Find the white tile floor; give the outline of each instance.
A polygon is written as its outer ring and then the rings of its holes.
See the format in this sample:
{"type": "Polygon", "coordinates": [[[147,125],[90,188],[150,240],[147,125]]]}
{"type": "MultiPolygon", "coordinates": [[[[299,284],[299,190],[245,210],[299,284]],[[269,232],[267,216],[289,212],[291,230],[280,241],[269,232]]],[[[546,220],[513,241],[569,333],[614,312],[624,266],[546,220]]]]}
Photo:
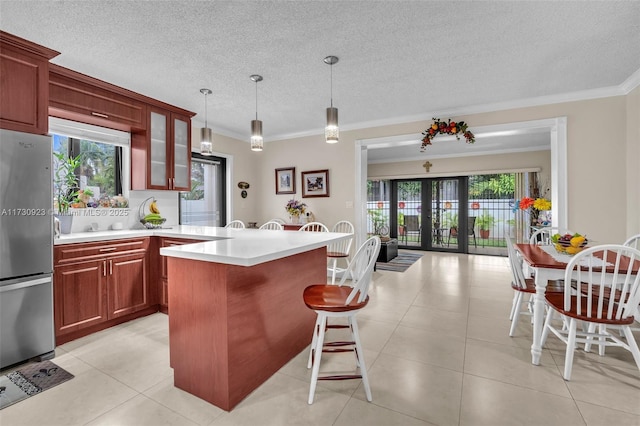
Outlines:
{"type": "MultiPolygon", "coordinates": [[[[538,367],[530,363],[531,330],[527,319],[522,320],[516,337],[508,338],[508,316],[512,295],[506,257],[426,253],[405,273],[375,272],[370,305],[358,316],[373,395],[373,402],[367,403],[359,381],[320,382],[314,405],[306,404],[310,372],[306,368],[307,351],[303,352],[250,395],[231,412],[226,412],[173,387],[168,350],[168,318],[162,314],[155,314],[57,347],[55,362],[77,376],[66,383],[0,411],[1,426],[34,425],[289,425],[293,424],[346,425],[640,425],[640,374],[629,352],[616,348],[608,348],[606,357],[577,353],[571,383],[561,378],[564,352],[558,340],[551,336],[538,367]]],[[[324,355],[323,370],[352,369],[352,354],[324,355]]]]}

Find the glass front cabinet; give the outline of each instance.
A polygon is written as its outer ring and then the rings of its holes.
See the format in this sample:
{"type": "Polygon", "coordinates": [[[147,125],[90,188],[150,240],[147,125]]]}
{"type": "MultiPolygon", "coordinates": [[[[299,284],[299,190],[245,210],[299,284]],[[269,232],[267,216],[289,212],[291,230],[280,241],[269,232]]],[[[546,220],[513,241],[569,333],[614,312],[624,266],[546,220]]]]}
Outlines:
{"type": "Polygon", "coordinates": [[[132,155],[132,189],[166,189],[174,191],[189,191],[191,187],[191,117],[158,108],[152,107],[149,111],[149,125],[144,143],[138,138],[133,138],[132,155]],[[141,161],[145,162],[145,174],[137,166],[141,161]],[[144,146],[144,157],[140,151],[144,146]]]}

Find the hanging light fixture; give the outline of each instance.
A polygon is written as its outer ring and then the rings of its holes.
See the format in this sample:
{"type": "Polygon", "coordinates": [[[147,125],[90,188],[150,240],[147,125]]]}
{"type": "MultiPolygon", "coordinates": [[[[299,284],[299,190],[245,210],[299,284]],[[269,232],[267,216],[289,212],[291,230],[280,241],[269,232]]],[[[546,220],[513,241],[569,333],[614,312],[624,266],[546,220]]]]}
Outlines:
{"type": "Polygon", "coordinates": [[[262,121],[258,120],[258,82],[262,81],[263,77],[259,75],[251,75],[250,79],[256,83],[256,119],[251,121],[251,137],[250,142],[252,151],[263,151],[262,121]]]}
{"type": "Polygon", "coordinates": [[[201,140],[200,151],[202,155],[213,155],[212,147],[213,143],[213,134],[212,129],[207,127],[207,96],[213,92],[209,89],[204,88],[199,90],[205,97],[205,127],[201,129],[201,140]]]}
{"type": "Polygon", "coordinates": [[[328,56],[323,59],[325,63],[331,66],[331,106],[326,109],[327,121],[325,132],[325,138],[326,142],[331,144],[339,142],[338,114],[338,108],[333,107],[332,96],[332,68],[334,64],[338,62],[339,58],[335,56],[328,56]]]}

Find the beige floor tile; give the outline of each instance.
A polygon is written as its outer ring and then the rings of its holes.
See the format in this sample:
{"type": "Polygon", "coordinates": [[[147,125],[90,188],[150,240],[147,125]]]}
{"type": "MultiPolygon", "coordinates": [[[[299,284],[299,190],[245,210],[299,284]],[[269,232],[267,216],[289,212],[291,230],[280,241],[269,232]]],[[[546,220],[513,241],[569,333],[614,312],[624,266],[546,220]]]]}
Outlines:
{"type": "Polygon", "coordinates": [[[299,380],[280,373],[276,373],[230,412],[224,412],[212,422],[210,426],[235,425],[244,425],[248,426],[263,425],[332,425],[348,402],[350,397],[318,387],[316,391],[314,403],[309,405],[307,401],[308,397],[308,382],[299,380]]]}
{"type": "Polygon", "coordinates": [[[454,295],[435,293],[429,290],[423,290],[418,294],[413,302],[413,306],[432,308],[442,311],[461,313],[466,313],[470,308],[468,298],[454,295]]]}
{"type": "Polygon", "coordinates": [[[151,426],[161,425],[172,426],[198,426],[194,422],[147,397],[139,394],[137,396],[102,415],[87,424],[86,426],[101,426],[124,425],[151,426]]]}
{"type": "MultiPolygon", "coordinates": [[[[453,425],[458,423],[462,385],[462,373],[439,367],[388,355],[381,354],[369,372],[374,404],[431,423],[441,425],[453,425]]],[[[365,401],[364,395],[356,392],[353,397],[365,401]]]]}
{"type": "MultiPolygon", "coordinates": [[[[496,300],[479,299],[471,298],[469,300],[469,307],[468,311],[470,316],[480,316],[493,318],[501,320],[508,319],[511,311],[512,304],[511,300],[506,303],[504,299],[496,300]]],[[[530,321],[530,317],[521,314],[519,321],[525,322],[530,321]]]]}
{"type": "Polygon", "coordinates": [[[350,426],[357,425],[380,426],[425,426],[433,424],[387,409],[377,406],[373,403],[361,401],[352,398],[344,409],[340,414],[333,426],[350,426]]]}
{"type": "Polygon", "coordinates": [[[578,401],[577,405],[588,426],[616,425],[617,426],[636,426],[640,425],[640,415],[630,413],[616,410],[598,405],[578,401]]]}
{"type": "Polygon", "coordinates": [[[470,374],[526,388],[553,394],[567,398],[571,397],[564,380],[558,375],[558,371],[548,351],[543,352],[540,365],[532,365],[530,348],[521,348],[474,340],[468,340],[465,355],[464,370],[465,374],[470,374]]]}
{"type": "Polygon", "coordinates": [[[118,381],[94,369],[92,371],[81,374],[68,381],[37,395],[20,402],[0,411],[0,424],[14,426],[27,425],[31,426],[42,425],[52,426],[57,425],[69,426],[74,425],[83,425],[95,418],[136,396],[136,392],[118,381]]]}
{"type": "Polygon", "coordinates": [[[144,392],[144,395],[195,423],[202,426],[208,425],[225,411],[213,405],[174,386],[173,377],[165,379],[156,385],[144,392]]]}
{"type": "Polygon", "coordinates": [[[380,352],[387,343],[398,326],[368,318],[361,318],[359,314],[357,319],[359,328],[361,342],[364,349],[376,352],[380,352]]]}
{"type": "Polygon", "coordinates": [[[462,389],[462,405],[460,417],[460,426],[537,425],[554,426],[581,425],[585,424],[572,398],[564,398],[551,394],[528,389],[492,380],[465,374],[462,389]]]}
{"type": "Polygon", "coordinates": [[[412,306],[401,320],[400,325],[404,326],[429,330],[436,330],[440,332],[444,335],[450,335],[463,338],[466,337],[467,321],[467,315],[461,313],[441,311],[431,308],[412,306]]]}
{"type": "Polygon", "coordinates": [[[441,333],[437,329],[432,331],[409,327],[399,326],[381,353],[421,362],[462,372],[465,355],[465,339],[463,338],[441,333]]]}
{"type": "Polygon", "coordinates": [[[468,321],[467,338],[471,339],[484,341],[530,349],[532,344],[532,326],[524,317],[519,323],[514,337],[509,337],[509,331],[511,323],[507,317],[501,319],[479,316],[470,316],[468,321]]]}
{"type": "Polygon", "coordinates": [[[395,325],[402,319],[410,307],[410,303],[398,303],[390,302],[382,298],[372,298],[366,307],[358,314],[358,318],[370,319],[395,325]]]}

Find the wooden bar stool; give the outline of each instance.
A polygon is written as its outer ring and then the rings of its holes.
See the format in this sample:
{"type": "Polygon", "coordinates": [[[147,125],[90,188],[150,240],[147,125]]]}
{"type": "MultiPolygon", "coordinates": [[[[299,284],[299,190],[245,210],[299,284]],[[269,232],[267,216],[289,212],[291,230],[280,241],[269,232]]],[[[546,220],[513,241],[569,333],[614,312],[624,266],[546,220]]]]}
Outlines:
{"type": "Polygon", "coordinates": [[[371,279],[373,270],[380,248],[380,237],[374,236],[363,243],[354,256],[338,285],[322,284],[308,286],[303,293],[303,298],[306,306],[315,311],[317,315],[307,368],[313,367],[309,395],[308,403],[312,405],[314,398],[316,385],[318,380],[335,380],[362,379],[368,401],[372,400],[371,392],[368,380],[362,346],[360,340],[356,318],[356,314],[367,305],[369,299],[367,294],[371,279]],[[360,374],[352,374],[336,375],[319,377],[319,371],[322,352],[345,352],[352,350],[355,354],[356,365],[360,370],[360,374]],[[347,317],[352,340],[343,342],[330,342],[324,345],[324,339],[328,317],[347,317]],[[343,286],[347,277],[351,277],[353,286],[343,286]]]}

